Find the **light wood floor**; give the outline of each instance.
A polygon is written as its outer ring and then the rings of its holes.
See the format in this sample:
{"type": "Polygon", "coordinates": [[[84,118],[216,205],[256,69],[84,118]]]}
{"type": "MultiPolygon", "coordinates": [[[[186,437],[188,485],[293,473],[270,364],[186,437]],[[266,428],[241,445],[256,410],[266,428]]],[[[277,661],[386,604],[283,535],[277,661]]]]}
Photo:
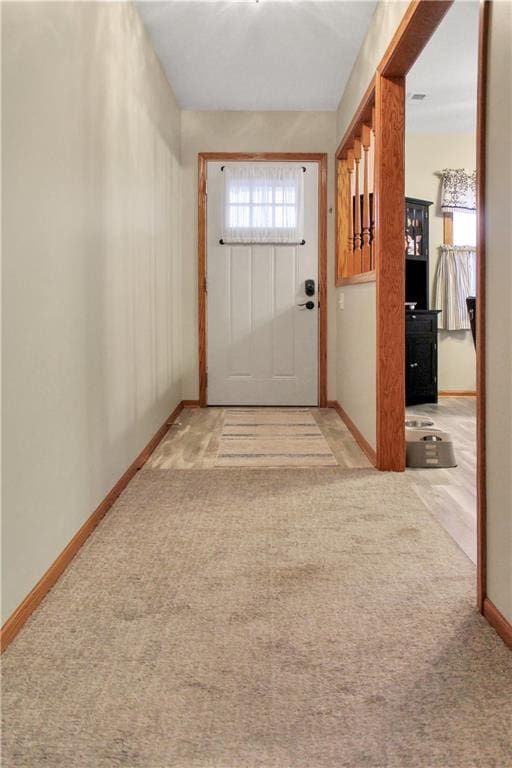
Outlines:
{"type": "Polygon", "coordinates": [[[451,434],[458,466],[451,469],[408,469],[407,471],[417,494],[433,515],[472,561],[476,563],[476,397],[445,397],[439,399],[439,403],[414,406],[406,409],[406,417],[428,415],[435,422],[435,426],[451,434]]]}
{"type": "MultiPolygon", "coordinates": [[[[153,454],[145,465],[146,469],[212,469],[215,465],[225,412],[225,408],[211,407],[184,409],[181,413],[153,454]]],[[[310,409],[341,469],[368,468],[372,465],[359,447],[349,431],[336,412],[329,408],[312,408],[310,409]]]]}

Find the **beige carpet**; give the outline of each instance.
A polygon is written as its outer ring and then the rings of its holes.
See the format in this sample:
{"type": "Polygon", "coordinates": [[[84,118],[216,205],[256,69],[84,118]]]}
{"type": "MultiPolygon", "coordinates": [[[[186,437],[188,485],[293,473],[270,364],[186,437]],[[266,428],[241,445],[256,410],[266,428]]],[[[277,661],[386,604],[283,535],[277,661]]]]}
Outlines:
{"type": "Polygon", "coordinates": [[[506,768],[511,765],[512,655],[474,609],[474,568],[418,502],[405,477],[362,470],[217,470],[141,471],[45,602],[5,654],[3,664],[3,768],[392,768],[506,768]]]}
{"type": "Polygon", "coordinates": [[[258,409],[254,408],[246,409],[226,409],[217,458],[215,464],[219,467],[265,467],[270,468],[291,467],[336,466],[338,462],[309,409],[272,408],[258,409]]]}

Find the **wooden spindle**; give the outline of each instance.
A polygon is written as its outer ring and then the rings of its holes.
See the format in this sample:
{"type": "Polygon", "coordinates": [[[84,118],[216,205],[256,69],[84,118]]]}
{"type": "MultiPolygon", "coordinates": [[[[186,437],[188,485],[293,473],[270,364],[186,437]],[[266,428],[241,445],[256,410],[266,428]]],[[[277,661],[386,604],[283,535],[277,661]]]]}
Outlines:
{"type": "Polygon", "coordinates": [[[348,187],[349,193],[348,202],[348,219],[347,242],[347,276],[350,276],[354,274],[354,235],[353,212],[353,195],[352,191],[353,187],[353,177],[355,166],[355,162],[353,150],[348,150],[347,155],[348,187]]]}
{"type": "Polygon", "coordinates": [[[355,192],[354,235],[354,267],[355,273],[361,273],[362,269],[362,251],[361,247],[362,243],[361,212],[360,187],[360,164],[362,153],[361,139],[354,139],[354,146],[355,174],[355,192]]]}
{"type": "Polygon", "coordinates": [[[347,245],[348,237],[348,217],[350,194],[349,185],[350,181],[347,166],[347,162],[344,158],[337,161],[337,231],[336,235],[338,266],[337,276],[342,278],[347,276],[348,266],[348,249],[347,245]]]}
{"type": "MultiPolygon", "coordinates": [[[[373,204],[370,209],[370,267],[371,271],[375,269],[375,194],[374,192],[373,200],[373,204]]],[[[373,137],[375,137],[375,107],[372,107],[371,127],[373,137]]],[[[375,191],[374,177],[372,180],[372,191],[375,191]]],[[[373,155],[373,173],[374,175],[375,163],[375,158],[373,155]]],[[[373,141],[373,151],[375,151],[375,141],[373,141]]]]}
{"type": "Polygon", "coordinates": [[[361,258],[362,266],[362,272],[366,272],[370,271],[371,265],[370,230],[370,211],[368,175],[369,153],[371,134],[371,128],[363,124],[361,141],[364,152],[363,165],[363,201],[362,224],[362,254],[361,258]]]}

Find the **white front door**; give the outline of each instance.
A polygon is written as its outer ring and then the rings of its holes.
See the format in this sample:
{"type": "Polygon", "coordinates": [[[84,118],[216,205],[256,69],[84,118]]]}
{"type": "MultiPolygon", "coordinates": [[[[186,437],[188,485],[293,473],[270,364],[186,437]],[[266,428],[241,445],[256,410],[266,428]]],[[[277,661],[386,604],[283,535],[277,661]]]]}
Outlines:
{"type": "Polygon", "coordinates": [[[318,405],[318,167],[316,163],[275,163],[280,166],[291,165],[304,166],[304,244],[274,245],[221,245],[223,213],[223,175],[221,162],[207,162],[207,397],[209,405],[318,405]],[[305,291],[305,280],[314,280],[314,295],[308,296],[305,291]],[[308,301],[315,305],[310,309],[301,305],[308,301]]]}

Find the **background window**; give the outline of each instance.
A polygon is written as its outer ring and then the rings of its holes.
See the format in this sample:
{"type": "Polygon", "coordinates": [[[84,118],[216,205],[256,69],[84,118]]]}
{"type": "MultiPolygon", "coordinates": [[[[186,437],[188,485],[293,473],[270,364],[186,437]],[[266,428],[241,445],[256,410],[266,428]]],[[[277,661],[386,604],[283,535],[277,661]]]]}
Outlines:
{"type": "Polygon", "coordinates": [[[453,245],[460,246],[476,246],[476,212],[472,211],[454,211],[452,215],[453,217],[453,245]]]}

